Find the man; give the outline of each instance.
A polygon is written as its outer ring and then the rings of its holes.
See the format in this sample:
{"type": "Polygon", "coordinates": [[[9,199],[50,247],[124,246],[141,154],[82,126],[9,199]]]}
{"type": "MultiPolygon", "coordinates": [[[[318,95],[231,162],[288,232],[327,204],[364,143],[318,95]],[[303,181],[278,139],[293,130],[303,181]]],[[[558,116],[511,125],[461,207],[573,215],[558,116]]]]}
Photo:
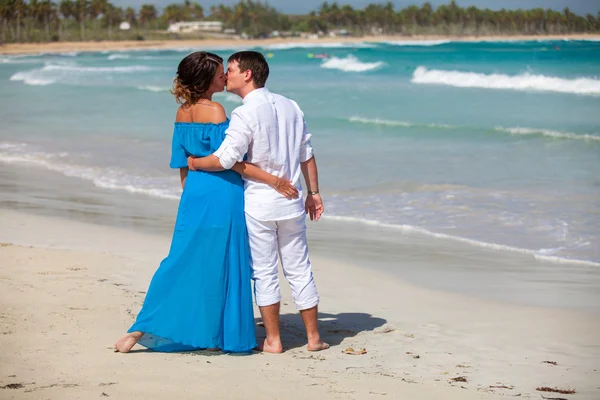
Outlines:
{"type": "Polygon", "coordinates": [[[234,53],[228,60],[227,81],[227,90],[242,97],[244,104],[233,111],[224,142],[213,155],[200,159],[189,159],[190,169],[216,170],[229,169],[247,154],[247,161],[270,173],[291,180],[299,191],[299,198],[290,201],[269,186],[249,179],[245,179],[245,209],[251,254],[256,303],[259,307],[266,331],[266,340],[258,347],[265,352],[282,353],[279,325],[280,299],[278,272],[278,259],[291,287],[295,304],[301,315],[307,332],[309,352],[327,349],[329,345],[321,340],[318,328],[318,309],[319,297],[313,278],[307,247],[305,218],[308,211],[311,220],[317,221],[325,209],[319,193],[317,167],[302,111],[294,101],[268,91],[265,87],[270,68],[262,54],[250,50],[234,53]],[[300,180],[300,173],[304,174],[307,190],[306,204],[302,204],[302,186],[300,180]]]}

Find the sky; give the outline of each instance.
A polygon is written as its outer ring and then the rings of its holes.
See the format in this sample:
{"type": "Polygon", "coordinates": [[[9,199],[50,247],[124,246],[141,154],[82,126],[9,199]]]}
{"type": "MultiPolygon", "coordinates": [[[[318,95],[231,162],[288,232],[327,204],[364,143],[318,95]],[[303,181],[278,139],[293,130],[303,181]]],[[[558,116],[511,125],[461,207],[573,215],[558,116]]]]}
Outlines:
{"type": "MultiPolygon", "coordinates": [[[[600,9],[600,0],[456,0],[461,7],[467,7],[474,5],[480,8],[501,9],[520,8],[524,9],[535,8],[550,8],[561,10],[568,6],[574,12],[581,15],[588,13],[597,16],[600,9]]],[[[281,12],[289,14],[306,14],[310,11],[318,9],[324,0],[266,0],[269,4],[281,12]]],[[[142,4],[154,4],[160,9],[169,4],[176,3],[183,3],[183,0],[110,0],[113,4],[124,7],[131,6],[137,9],[142,4]]],[[[386,3],[386,1],[376,0],[339,0],[337,5],[349,4],[355,8],[362,8],[371,3],[386,3]]],[[[228,5],[238,4],[239,0],[194,0],[207,10],[213,5],[223,4],[228,5]]],[[[419,6],[426,1],[416,0],[391,0],[397,9],[414,4],[419,6]]],[[[435,7],[442,4],[447,4],[450,0],[428,0],[435,7]]],[[[329,0],[330,4],[334,1],[329,0]]]]}

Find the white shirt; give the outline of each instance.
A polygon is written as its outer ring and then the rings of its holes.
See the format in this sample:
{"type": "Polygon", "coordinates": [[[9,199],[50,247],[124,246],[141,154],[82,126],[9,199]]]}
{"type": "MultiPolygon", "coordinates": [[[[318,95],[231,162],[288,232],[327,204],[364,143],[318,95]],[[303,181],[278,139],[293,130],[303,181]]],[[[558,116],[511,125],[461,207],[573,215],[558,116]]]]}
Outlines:
{"type": "Polygon", "coordinates": [[[247,161],[272,174],[290,180],[299,191],[299,199],[289,200],[268,185],[251,179],[244,178],[245,188],[245,212],[255,219],[263,221],[283,220],[298,217],[304,213],[301,178],[301,164],[314,156],[303,113],[295,102],[283,96],[269,92],[266,88],[260,88],[249,93],[243,100],[243,105],[235,109],[232,113],[229,127],[226,131],[226,138],[214,155],[218,157],[222,166],[226,169],[232,168],[235,163],[243,161],[244,155],[247,154],[247,161]]]}

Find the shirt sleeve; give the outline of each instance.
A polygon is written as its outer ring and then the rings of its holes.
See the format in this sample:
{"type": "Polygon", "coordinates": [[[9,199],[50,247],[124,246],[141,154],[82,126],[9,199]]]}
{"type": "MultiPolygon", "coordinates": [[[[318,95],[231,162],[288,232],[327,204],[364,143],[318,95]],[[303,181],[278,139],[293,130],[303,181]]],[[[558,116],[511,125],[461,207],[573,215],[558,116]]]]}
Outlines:
{"type": "Polygon", "coordinates": [[[180,141],[180,135],[179,135],[176,127],[173,134],[172,143],[172,150],[170,164],[170,168],[184,168],[188,166],[187,161],[188,156],[180,141]]]}
{"type": "Polygon", "coordinates": [[[299,162],[305,162],[311,159],[314,155],[313,148],[311,143],[311,139],[312,135],[308,131],[306,122],[304,118],[304,114],[296,102],[292,100],[292,102],[300,113],[302,117],[303,126],[303,130],[302,139],[300,147],[300,153],[299,162]]]}
{"type": "Polygon", "coordinates": [[[224,169],[230,169],[236,164],[234,163],[243,161],[244,156],[247,152],[253,136],[251,128],[243,119],[239,112],[235,109],[231,116],[230,124],[226,131],[226,136],[221,146],[212,154],[218,157],[221,164],[224,169]]]}
{"type": "Polygon", "coordinates": [[[314,156],[313,149],[311,142],[312,135],[307,131],[306,123],[303,119],[303,132],[302,141],[300,147],[300,159],[299,157],[300,162],[305,162],[309,160],[314,156]]]}

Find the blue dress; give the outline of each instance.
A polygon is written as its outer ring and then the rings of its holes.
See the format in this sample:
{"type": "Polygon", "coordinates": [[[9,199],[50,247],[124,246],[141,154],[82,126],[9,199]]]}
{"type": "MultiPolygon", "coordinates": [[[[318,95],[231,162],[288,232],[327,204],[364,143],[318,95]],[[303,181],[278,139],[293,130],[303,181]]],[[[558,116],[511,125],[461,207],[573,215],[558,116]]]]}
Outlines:
{"type": "MultiPolygon", "coordinates": [[[[249,245],[245,221],[243,183],[241,176],[233,171],[228,170],[219,172],[189,171],[179,206],[170,251],[153,276],[142,308],[129,332],[138,331],[145,332],[139,344],[156,351],[168,352],[196,350],[202,348],[219,348],[227,352],[250,352],[256,345],[252,301],[249,245]]],[[[187,167],[187,157],[191,155],[202,157],[212,154],[222,143],[229,120],[219,124],[201,123],[175,123],[170,164],[172,168],[187,167]]]]}

